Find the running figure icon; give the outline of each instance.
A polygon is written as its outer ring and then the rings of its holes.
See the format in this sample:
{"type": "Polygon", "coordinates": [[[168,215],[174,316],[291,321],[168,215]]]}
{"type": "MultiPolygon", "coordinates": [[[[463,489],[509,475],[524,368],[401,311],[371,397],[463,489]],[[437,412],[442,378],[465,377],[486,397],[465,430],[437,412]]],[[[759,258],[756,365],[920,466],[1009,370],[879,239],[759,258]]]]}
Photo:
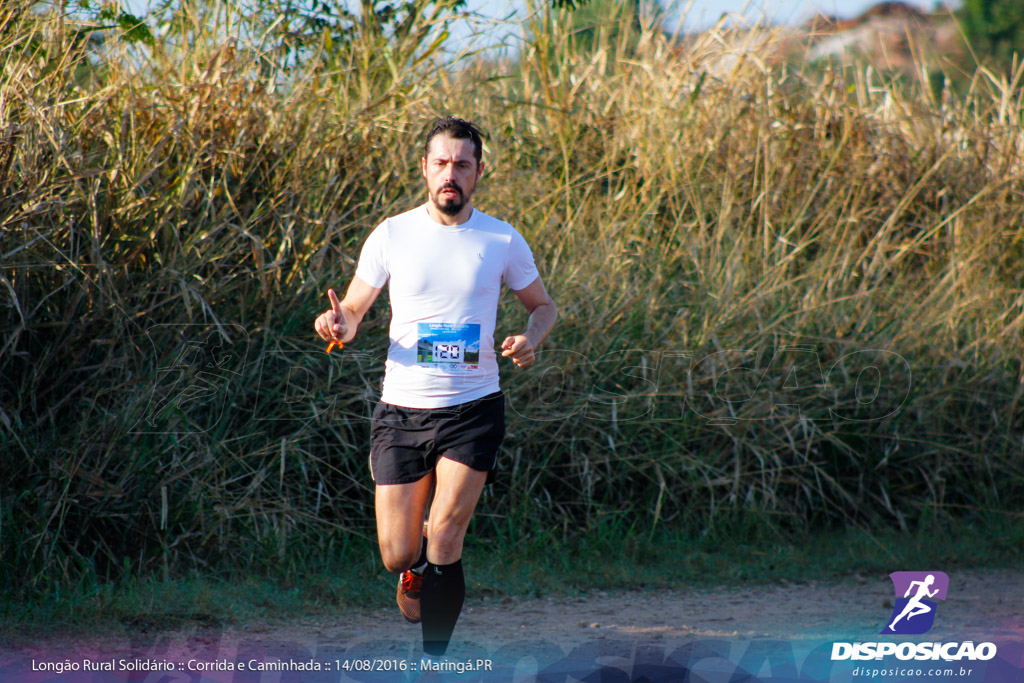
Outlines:
{"type": "Polygon", "coordinates": [[[935,581],[935,575],[930,574],[922,581],[912,581],[903,597],[905,598],[910,597],[910,593],[917,587],[917,591],[915,595],[911,597],[902,611],[889,625],[889,629],[894,631],[896,623],[905,618],[908,620],[916,616],[930,612],[933,608],[929,605],[922,602],[922,599],[926,597],[930,598],[935,596],[939,591],[937,587],[934,591],[929,591],[929,587],[933,585],[935,581]]]}
{"type": "Polygon", "coordinates": [[[945,573],[936,571],[926,572],[895,572],[890,574],[895,590],[895,602],[889,623],[882,633],[897,634],[920,634],[930,630],[934,622],[937,604],[935,600],[945,600],[949,584],[949,578],[945,573]]]}

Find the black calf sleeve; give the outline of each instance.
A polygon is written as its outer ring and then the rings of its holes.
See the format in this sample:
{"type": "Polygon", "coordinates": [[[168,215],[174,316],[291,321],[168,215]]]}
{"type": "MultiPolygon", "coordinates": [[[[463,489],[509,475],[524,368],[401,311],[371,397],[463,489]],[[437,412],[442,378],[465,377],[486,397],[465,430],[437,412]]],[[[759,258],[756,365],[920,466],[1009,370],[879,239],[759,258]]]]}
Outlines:
{"type": "Polygon", "coordinates": [[[427,564],[420,596],[422,618],[423,648],[428,655],[442,656],[446,651],[464,602],[465,594],[465,581],[461,559],[453,564],[440,566],[432,564],[427,564]]]}
{"type": "Polygon", "coordinates": [[[424,565],[427,565],[427,545],[428,541],[426,535],[422,539],[420,556],[413,565],[412,568],[419,573],[421,568],[425,569],[424,565]]]}

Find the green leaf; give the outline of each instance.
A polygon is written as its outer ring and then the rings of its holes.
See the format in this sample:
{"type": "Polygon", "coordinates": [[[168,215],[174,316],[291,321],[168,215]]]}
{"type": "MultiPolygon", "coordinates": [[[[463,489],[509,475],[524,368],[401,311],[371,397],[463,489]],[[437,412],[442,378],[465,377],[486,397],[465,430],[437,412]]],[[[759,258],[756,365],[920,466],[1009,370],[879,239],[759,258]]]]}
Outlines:
{"type": "Polygon", "coordinates": [[[149,28],[143,20],[127,12],[123,11],[117,17],[117,24],[123,30],[125,39],[130,43],[136,43],[140,42],[150,45],[154,45],[154,38],[149,28]]]}

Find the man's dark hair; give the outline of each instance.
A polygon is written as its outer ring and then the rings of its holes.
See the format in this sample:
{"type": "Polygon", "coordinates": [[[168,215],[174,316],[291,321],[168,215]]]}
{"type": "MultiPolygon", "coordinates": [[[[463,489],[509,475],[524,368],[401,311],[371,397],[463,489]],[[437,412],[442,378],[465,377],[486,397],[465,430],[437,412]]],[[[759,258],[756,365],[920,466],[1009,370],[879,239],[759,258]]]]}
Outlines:
{"type": "Polygon", "coordinates": [[[474,156],[479,166],[482,156],[482,139],[483,135],[479,128],[471,122],[454,116],[449,115],[436,120],[426,136],[424,147],[424,157],[428,156],[431,140],[440,133],[456,139],[469,139],[474,147],[474,156]]]}

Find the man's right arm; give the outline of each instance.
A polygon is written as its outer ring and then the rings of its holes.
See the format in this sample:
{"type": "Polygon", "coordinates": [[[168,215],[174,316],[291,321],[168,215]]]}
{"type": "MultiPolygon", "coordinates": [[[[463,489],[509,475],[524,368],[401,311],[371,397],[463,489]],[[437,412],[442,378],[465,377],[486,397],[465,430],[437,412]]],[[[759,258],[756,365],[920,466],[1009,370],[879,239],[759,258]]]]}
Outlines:
{"type": "Polygon", "coordinates": [[[359,324],[383,288],[373,287],[357,276],[354,276],[344,299],[339,301],[333,289],[327,290],[332,307],[316,318],[314,326],[317,333],[325,342],[339,341],[347,343],[355,337],[359,324]]]}

